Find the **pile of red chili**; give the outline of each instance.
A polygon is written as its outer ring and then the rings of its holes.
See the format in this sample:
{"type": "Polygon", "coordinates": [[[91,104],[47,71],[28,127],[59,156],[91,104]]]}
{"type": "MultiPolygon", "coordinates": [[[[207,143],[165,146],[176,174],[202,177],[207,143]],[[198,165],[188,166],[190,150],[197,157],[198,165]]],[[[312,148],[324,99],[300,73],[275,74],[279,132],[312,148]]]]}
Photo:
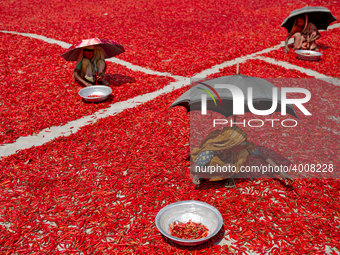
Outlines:
{"type": "MultiPolygon", "coordinates": [[[[0,209],[0,254],[54,253],[75,254],[82,252],[88,254],[129,254],[134,253],[193,254],[197,250],[202,254],[268,253],[273,254],[324,254],[327,247],[340,249],[339,220],[340,183],[335,179],[297,179],[292,188],[286,187],[280,181],[269,178],[239,179],[234,189],[225,189],[222,182],[204,182],[201,188],[195,190],[190,178],[188,156],[190,152],[190,118],[183,107],[167,109],[169,105],[189,88],[185,87],[160,96],[146,103],[84,127],[70,136],[60,137],[40,146],[30,148],[4,158],[0,162],[0,198],[3,205],[0,209]],[[167,204],[191,199],[208,203],[217,208],[221,213],[225,227],[222,237],[232,241],[232,245],[216,245],[217,237],[197,247],[186,248],[167,241],[159,232],[154,223],[158,211],[167,204]]],[[[319,114],[303,117],[304,123],[297,128],[267,127],[264,132],[260,129],[244,128],[259,149],[271,157],[278,164],[320,161],[324,163],[337,160],[331,150],[337,147],[337,135],[329,130],[319,128],[314,124],[318,122],[319,114]],[[310,141],[320,150],[311,150],[310,141]],[[305,136],[312,132],[313,137],[305,136]]],[[[324,85],[304,87],[336,104],[330,93],[339,93],[340,88],[324,85]]],[[[253,68],[240,65],[240,69],[247,70],[247,74],[255,70],[256,65],[277,75],[294,74],[292,71],[249,61],[253,68]]],[[[322,118],[328,117],[324,111],[339,113],[335,107],[318,100],[312,103],[313,112],[323,112],[322,118]]],[[[251,165],[261,165],[251,158],[251,165]]],[[[332,120],[324,126],[331,129],[332,120]]]]}
{"type": "Polygon", "coordinates": [[[102,97],[102,95],[92,94],[94,95],[90,95],[87,97],[95,98],[102,97]]]}
{"type": "Polygon", "coordinates": [[[183,239],[189,239],[191,240],[196,239],[200,239],[208,236],[208,233],[209,229],[201,223],[196,223],[189,220],[190,221],[186,223],[180,222],[174,222],[173,224],[169,224],[170,230],[170,234],[174,236],[175,237],[183,239]]]}
{"type": "MultiPolygon", "coordinates": [[[[226,190],[222,182],[204,182],[201,188],[195,189],[191,181],[189,169],[193,111],[187,114],[184,107],[167,108],[189,88],[184,87],[86,126],[68,136],[62,136],[42,145],[19,151],[0,160],[0,254],[159,254],[337,254],[340,249],[340,192],[339,180],[319,176],[297,179],[291,187],[284,186],[282,182],[265,176],[252,179],[238,179],[235,188],[226,190]],[[167,204],[190,199],[206,202],[220,210],[223,219],[225,230],[200,246],[186,248],[170,242],[159,233],[154,223],[158,211],[167,204]],[[216,242],[223,237],[232,243],[216,242]]],[[[54,125],[58,126],[94,113],[115,103],[159,90],[175,80],[165,74],[156,75],[155,70],[188,77],[205,77],[209,72],[202,71],[224,62],[277,45],[286,35],[286,30],[278,27],[291,10],[303,7],[302,3],[287,1],[221,1],[212,0],[206,1],[158,1],[145,5],[145,1],[136,1],[134,8],[127,4],[114,9],[116,2],[94,5],[91,1],[82,5],[57,1],[22,0],[1,2],[1,30],[35,34],[72,44],[93,35],[105,37],[115,32],[113,39],[123,45],[126,51],[119,59],[151,70],[136,68],[132,70],[120,64],[108,63],[105,77],[113,91],[109,99],[99,104],[87,104],[79,99],[78,92],[81,86],[75,84],[72,76],[75,63],[66,61],[60,56],[66,49],[57,44],[50,44],[41,40],[2,31],[0,35],[0,78],[1,82],[0,91],[0,145],[13,142],[21,136],[31,135],[54,125]],[[32,13],[35,6],[39,11],[32,13]]],[[[288,69],[257,59],[239,63],[240,74],[265,78],[301,78],[297,81],[282,79],[282,83],[274,83],[278,87],[298,87],[311,91],[312,99],[304,105],[313,114],[307,117],[297,109],[299,126],[286,129],[277,123],[259,128],[239,125],[248,135],[248,139],[280,165],[299,164],[334,164],[334,169],[339,169],[339,99],[340,87],[323,80],[309,82],[305,73],[292,69],[288,69]]],[[[299,61],[293,49],[286,55],[282,48],[260,55],[290,63],[335,78],[340,77],[340,27],[324,32],[318,43],[323,54],[322,62],[299,61]]],[[[331,1],[305,0],[308,5],[321,5],[329,8],[335,17],[340,16],[340,7],[331,1]]],[[[236,66],[229,66],[230,62],[223,64],[224,68],[206,78],[213,78],[235,74],[236,66]]],[[[254,118],[266,121],[267,116],[257,116],[247,113],[236,118],[239,123],[254,118]]],[[[270,118],[284,120],[283,116],[276,112],[270,118]]],[[[260,166],[261,162],[251,158],[251,166],[260,166]]]]}

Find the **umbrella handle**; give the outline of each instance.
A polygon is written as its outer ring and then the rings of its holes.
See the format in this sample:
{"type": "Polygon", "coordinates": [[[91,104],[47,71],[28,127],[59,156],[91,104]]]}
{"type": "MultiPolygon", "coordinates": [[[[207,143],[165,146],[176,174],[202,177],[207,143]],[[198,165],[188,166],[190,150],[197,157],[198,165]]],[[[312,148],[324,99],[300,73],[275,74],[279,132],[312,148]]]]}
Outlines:
{"type": "Polygon", "coordinates": [[[307,23],[307,49],[308,49],[310,45],[309,41],[310,39],[309,26],[307,23]]]}
{"type": "Polygon", "coordinates": [[[94,60],[95,70],[95,74],[96,78],[95,76],[96,80],[95,85],[99,85],[97,83],[98,75],[96,63],[96,60],[94,60]]]}

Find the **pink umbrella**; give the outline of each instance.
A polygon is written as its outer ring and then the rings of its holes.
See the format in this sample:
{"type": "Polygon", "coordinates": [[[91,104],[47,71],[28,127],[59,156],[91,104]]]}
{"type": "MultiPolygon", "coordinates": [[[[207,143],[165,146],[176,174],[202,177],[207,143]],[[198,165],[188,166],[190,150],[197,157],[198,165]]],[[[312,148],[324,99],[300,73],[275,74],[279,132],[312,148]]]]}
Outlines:
{"type": "Polygon", "coordinates": [[[90,38],[92,39],[86,39],[79,42],[71,46],[66,52],[61,55],[66,61],[77,61],[82,48],[84,47],[93,46],[99,46],[104,50],[105,54],[105,58],[110,58],[125,52],[124,47],[116,42],[113,41],[108,39],[90,38]]]}

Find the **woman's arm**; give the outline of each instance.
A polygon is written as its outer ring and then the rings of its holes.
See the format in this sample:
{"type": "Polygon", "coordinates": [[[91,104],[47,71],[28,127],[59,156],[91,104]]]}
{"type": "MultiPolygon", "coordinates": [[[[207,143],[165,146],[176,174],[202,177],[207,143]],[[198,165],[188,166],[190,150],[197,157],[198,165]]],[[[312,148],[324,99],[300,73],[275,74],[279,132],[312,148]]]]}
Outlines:
{"type": "Polygon", "coordinates": [[[79,69],[75,69],[73,74],[74,78],[80,82],[85,86],[88,87],[88,86],[92,86],[92,84],[88,82],[81,78],[80,74],[80,70],[79,69]]]}
{"type": "Polygon", "coordinates": [[[318,34],[314,36],[313,35],[311,36],[310,37],[308,41],[308,42],[312,42],[315,41],[321,37],[321,36],[322,35],[318,34]]]}
{"type": "MultiPolygon", "coordinates": [[[[258,150],[258,154],[257,154],[256,158],[258,158],[266,162],[274,168],[279,166],[276,163],[264,153],[263,152],[258,150]]],[[[280,176],[286,181],[286,183],[292,182],[290,183],[294,182],[294,178],[288,174],[284,172],[280,172],[280,176]]]]}
{"type": "Polygon", "coordinates": [[[284,52],[287,53],[289,52],[288,43],[289,38],[293,35],[290,33],[288,33],[290,34],[286,37],[285,42],[284,52]]]}
{"type": "Polygon", "coordinates": [[[316,26],[312,23],[309,24],[310,28],[309,26],[309,31],[310,35],[308,39],[308,43],[311,42],[312,42],[320,38],[321,36],[321,35],[318,30],[316,26]]]}

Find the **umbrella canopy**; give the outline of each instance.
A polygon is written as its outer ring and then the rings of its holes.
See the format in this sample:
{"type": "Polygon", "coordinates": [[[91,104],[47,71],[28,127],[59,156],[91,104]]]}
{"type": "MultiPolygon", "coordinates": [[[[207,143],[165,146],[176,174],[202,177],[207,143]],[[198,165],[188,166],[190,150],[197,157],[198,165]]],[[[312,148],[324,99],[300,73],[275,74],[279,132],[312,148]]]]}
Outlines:
{"type": "Polygon", "coordinates": [[[290,32],[294,24],[296,17],[302,14],[306,14],[308,16],[309,22],[313,23],[317,28],[319,30],[326,30],[330,23],[331,23],[337,19],[332,15],[330,10],[324,7],[316,7],[306,6],[306,7],[292,11],[288,17],[284,20],[281,26],[282,27],[284,27],[290,32]]]}
{"type": "Polygon", "coordinates": [[[92,39],[86,39],[79,42],[71,46],[66,52],[61,55],[66,61],[77,61],[77,60],[82,48],[90,46],[99,46],[104,50],[105,54],[105,58],[110,58],[125,52],[124,47],[116,42],[113,41],[108,39],[90,38],[92,39]]]}
{"type": "MultiPolygon", "coordinates": [[[[215,112],[219,112],[227,118],[233,115],[233,97],[231,91],[226,88],[216,88],[215,84],[230,84],[235,86],[242,90],[244,97],[245,97],[244,112],[250,112],[247,102],[247,91],[250,86],[253,90],[253,105],[256,110],[266,110],[271,108],[272,104],[272,88],[276,88],[273,84],[263,79],[238,74],[238,75],[220,77],[218,78],[202,82],[201,84],[206,84],[215,89],[220,98],[219,98],[214,94],[214,99],[207,97],[207,109],[215,112]],[[223,104],[215,104],[214,100],[218,102],[219,101],[223,104]]],[[[191,88],[172,103],[170,107],[183,106],[189,111],[197,110],[201,110],[201,102],[202,94],[206,94],[206,92],[197,88],[200,86],[198,85],[191,88]]],[[[292,105],[287,105],[287,113],[297,118],[298,118],[292,105]]],[[[279,89],[278,91],[278,103],[275,112],[281,111],[281,94],[279,89]]]]}

